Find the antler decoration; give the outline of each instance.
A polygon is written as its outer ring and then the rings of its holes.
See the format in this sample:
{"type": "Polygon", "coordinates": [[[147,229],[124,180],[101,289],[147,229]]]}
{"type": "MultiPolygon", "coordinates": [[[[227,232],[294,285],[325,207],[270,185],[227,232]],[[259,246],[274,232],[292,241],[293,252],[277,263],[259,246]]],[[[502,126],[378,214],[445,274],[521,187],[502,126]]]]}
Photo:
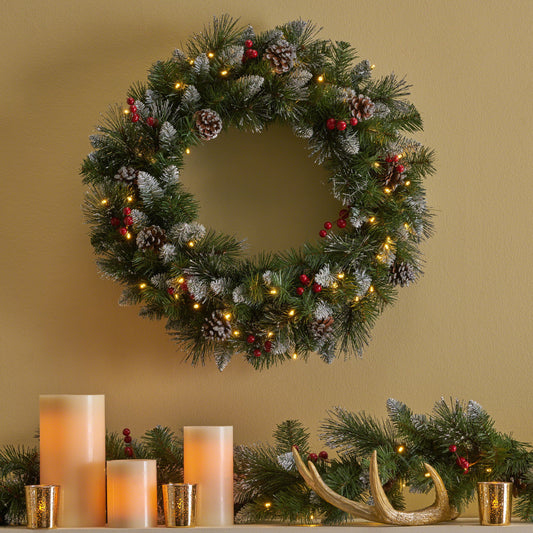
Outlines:
{"type": "Polygon", "coordinates": [[[369,469],[370,479],[370,488],[374,505],[367,505],[347,499],[334,491],[325,484],[313,463],[309,460],[307,467],[294,446],[292,452],[299,472],[309,487],[319,496],[329,503],[353,516],[376,522],[395,525],[426,525],[454,519],[460,514],[450,504],[444,483],[434,468],[424,462],[424,465],[433,481],[435,488],[436,496],[433,504],[423,509],[410,512],[399,511],[393,508],[386,495],[380,481],[377,460],[377,451],[373,452],[369,469]]]}

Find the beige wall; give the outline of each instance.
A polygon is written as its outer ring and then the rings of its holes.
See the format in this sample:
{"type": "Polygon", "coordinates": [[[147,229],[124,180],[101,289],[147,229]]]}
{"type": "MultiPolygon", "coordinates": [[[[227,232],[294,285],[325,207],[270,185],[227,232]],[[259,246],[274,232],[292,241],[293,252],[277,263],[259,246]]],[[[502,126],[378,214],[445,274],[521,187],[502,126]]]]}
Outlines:
{"type": "MultiPolygon", "coordinates": [[[[395,397],[424,412],[441,396],[477,400],[494,415],[500,430],[513,431],[517,438],[533,442],[531,347],[533,343],[530,308],[533,270],[531,195],[532,74],[531,67],[533,1],[298,0],[279,2],[250,1],[109,0],[1,0],[0,5],[0,84],[2,173],[0,195],[1,238],[0,273],[0,444],[29,441],[38,424],[37,399],[39,393],[106,393],[109,429],[130,426],[135,434],[157,424],[233,424],[238,443],[269,439],[274,424],[293,416],[314,428],[333,405],[384,416],[386,398],[395,397]],[[314,359],[307,364],[297,361],[259,374],[237,359],[221,374],[213,365],[191,369],[165,334],[162,323],[140,320],[135,309],[118,307],[119,286],[98,277],[80,208],[84,191],[78,175],[81,160],[90,149],[87,137],[109,104],[122,101],[130,82],[144,78],[150,63],[164,57],[217,13],[228,12],[261,30],[298,17],[310,18],[324,27],[323,37],[349,41],[377,66],[378,75],[394,71],[414,84],[413,99],[425,118],[425,133],[418,138],[438,151],[438,173],[428,181],[429,202],[436,211],[436,234],[425,246],[426,274],[416,286],[403,290],[399,302],[382,316],[362,360],[338,361],[328,366],[314,359]]],[[[276,129],[264,136],[246,136],[238,131],[193,154],[183,177],[201,198],[207,223],[249,238],[256,249],[286,247],[314,235],[331,208],[322,205],[320,180],[325,175],[308,161],[305,151],[287,130],[276,129]],[[258,175],[258,188],[244,190],[246,178],[258,175]]]]}

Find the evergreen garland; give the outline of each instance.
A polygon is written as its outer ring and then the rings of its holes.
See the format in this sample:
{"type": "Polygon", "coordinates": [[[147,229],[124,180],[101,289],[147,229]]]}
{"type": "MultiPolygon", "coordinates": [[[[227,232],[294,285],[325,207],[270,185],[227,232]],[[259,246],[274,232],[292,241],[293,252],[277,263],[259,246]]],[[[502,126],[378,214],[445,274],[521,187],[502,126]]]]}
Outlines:
{"type": "Polygon", "coordinates": [[[235,353],[241,353],[257,370],[317,351],[325,362],[331,362],[339,352],[360,354],[369,337],[370,329],[385,306],[395,300],[398,285],[404,286],[421,274],[419,244],[431,231],[431,215],[425,204],[424,178],[433,171],[433,152],[405,136],[422,129],[420,114],[408,100],[409,85],[392,75],[373,80],[369,61],[355,63],[356,53],[349,43],[317,39],[315,25],[299,20],[256,35],[252,27],[240,28],[232,17],[222,16],[187,42],[186,51],[175,50],[172,58],[153,64],[145,84],[135,83],[128,92],[129,109],[115,106],[90,140],[94,149],[81,166],[85,182],[89,187],[84,208],[101,272],[124,285],[122,304],[141,304],[141,316],[167,320],[167,329],[195,365],[212,356],[221,371],[235,353]],[[242,245],[234,237],[204,228],[197,220],[199,205],[178,179],[187,154],[198,143],[209,142],[221,132],[233,128],[251,132],[263,132],[273,121],[286,124],[307,141],[315,161],[329,170],[331,190],[342,208],[336,221],[326,223],[318,241],[277,254],[263,254],[253,259],[241,259],[242,245]]]}
{"type": "MultiPolygon", "coordinates": [[[[513,513],[525,521],[533,522],[533,452],[532,447],[496,430],[492,419],[477,402],[438,401],[430,415],[413,413],[405,404],[394,400],[387,400],[388,419],[381,421],[363,413],[354,413],[338,408],[332,410],[321,426],[321,439],[339,455],[329,459],[327,452],[313,453],[309,445],[309,432],[298,420],[288,420],[278,425],[274,432],[274,444],[239,445],[234,448],[234,476],[235,520],[241,523],[276,522],[339,524],[351,520],[350,516],[319,498],[305,483],[297,471],[291,451],[293,445],[298,446],[301,457],[313,460],[324,481],[336,492],[352,500],[369,503],[369,458],[374,449],[378,451],[379,472],[389,500],[398,509],[404,509],[403,488],[408,487],[411,492],[429,492],[432,486],[421,463],[426,462],[435,468],[445,483],[451,504],[460,511],[474,498],[478,481],[509,481],[513,483],[514,500],[513,513]],[[459,462],[461,457],[468,461],[468,468],[459,462]]],[[[24,485],[39,483],[39,456],[37,447],[16,447],[9,445],[0,450],[0,524],[22,525],[26,522],[24,485]]],[[[158,484],[183,481],[183,440],[167,427],[157,426],[129,444],[135,458],[156,459],[158,484]]],[[[106,436],[106,460],[126,459],[122,434],[111,433],[106,436]]],[[[162,523],[162,503],[159,489],[159,510],[162,523]]]]}

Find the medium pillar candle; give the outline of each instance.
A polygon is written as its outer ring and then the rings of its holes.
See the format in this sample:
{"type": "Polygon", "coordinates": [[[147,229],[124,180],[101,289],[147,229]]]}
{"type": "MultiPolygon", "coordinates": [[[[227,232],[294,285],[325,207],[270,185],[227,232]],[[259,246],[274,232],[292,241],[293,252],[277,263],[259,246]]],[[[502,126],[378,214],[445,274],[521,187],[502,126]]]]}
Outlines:
{"type": "Polygon", "coordinates": [[[107,492],[108,526],[118,528],[140,528],[157,527],[157,477],[156,460],[127,459],[124,460],[107,461],[107,492]]]}
{"type": "Polygon", "coordinates": [[[189,426],[184,428],[184,483],[197,484],[197,526],[228,526],[233,524],[233,426],[209,426],[205,427],[189,426]]]}
{"type": "Polygon", "coordinates": [[[60,485],[58,523],[59,527],[100,527],[105,525],[106,510],[105,503],[105,395],[40,395],[40,483],[48,485],[60,485]]]}

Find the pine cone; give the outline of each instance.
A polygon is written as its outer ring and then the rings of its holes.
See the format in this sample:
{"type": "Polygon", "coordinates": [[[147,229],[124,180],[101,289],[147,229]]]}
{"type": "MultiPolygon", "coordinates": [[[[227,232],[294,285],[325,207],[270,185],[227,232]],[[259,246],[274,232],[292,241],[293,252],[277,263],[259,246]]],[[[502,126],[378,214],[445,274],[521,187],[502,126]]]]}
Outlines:
{"type": "Polygon", "coordinates": [[[231,325],[224,315],[222,311],[217,310],[212,313],[210,317],[206,318],[203,327],[203,334],[208,339],[220,341],[225,341],[230,338],[232,330],[231,325]]]}
{"type": "Polygon", "coordinates": [[[357,95],[352,91],[348,96],[347,101],[351,114],[360,121],[371,118],[375,111],[375,105],[370,99],[370,98],[363,95],[357,95]]]}
{"type": "Polygon", "coordinates": [[[281,39],[267,48],[265,52],[264,56],[268,61],[277,74],[282,74],[289,71],[293,66],[296,59],[296,50],[295,46],[290,44],[285,40],[281,39]]]}
{"type": "Polygon", "coordinates": [[[324,319],[318,320],[314,320],[310,325],[310,329],[312,337],[317,341],[324,343],[332,339],[333,335],[332,327],[334,322],[333,316],[332,318],[331,316],[324,319]]]}
{"type": "Polygon", "coordinates": [[[399,165],[395,163],[388,163],[386,174],[382,178],[383,184],[393,190],[397,188],[396,187],[404,182],[404,172],[398,171],[399,165]]]}
{"type": "Polygon", "coordinates": [[[131,184],[134,185],[137,183],[138,174],[137,170],[131,167],[122,166],[114,177],[115,180],[120,181],[129,185],[131,184]]]}
{"type": "Polygon", "coordinates": [[[204,109],[195,113],[196,128],[197,128],[201,137],[206,140],[211,140],[217,137],[222,129],[222,121],[219,115],[214,111],[210,109],[204,109]]]}
{"type": "Polygon", "coordinates": [[[138,233],[136,241],[137,245],[140,250],[146,250],[150,249],[157,252],[162,246],[166,242],[166,238],[164,230],[158,226],[154,225],[143,229],[138,233]]]}
{"type": "Polygon", "coordinates": [[[404,262],[399,263],[395,262],[390,266],[389,277],[389,282],[395,286],[400,285],[401,287],[408,286],[412,282],[416,281],[416,273],[415,269],[411,264],[404,262]]]}

